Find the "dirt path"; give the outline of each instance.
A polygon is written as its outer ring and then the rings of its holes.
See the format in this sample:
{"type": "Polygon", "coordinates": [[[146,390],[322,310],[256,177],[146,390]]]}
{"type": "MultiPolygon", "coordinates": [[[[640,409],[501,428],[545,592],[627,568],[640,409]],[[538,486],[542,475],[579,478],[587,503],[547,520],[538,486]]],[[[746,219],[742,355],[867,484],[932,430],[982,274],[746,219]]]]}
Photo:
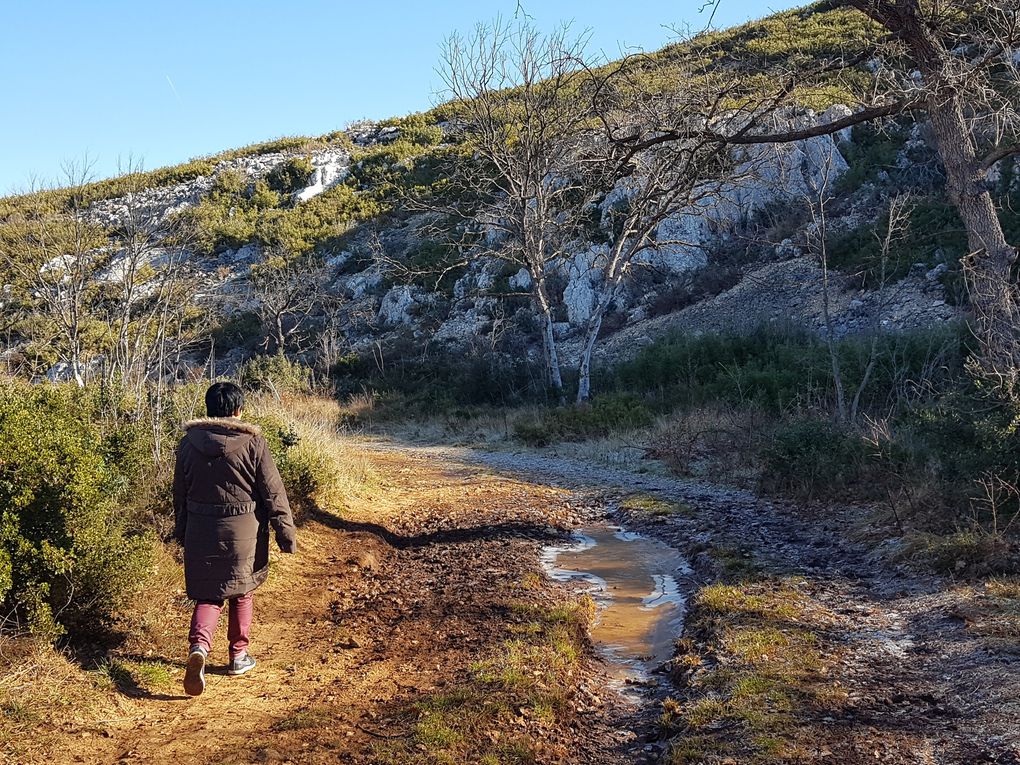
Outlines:
{"type": "MultiPolygon", "coordinates": [[[[218,632],[206,693],[194,700],[177,694],[181,661],[168,650],[165,659],[176,667],[173,690],[163,693],[140,692],[121,699],[118,717],[86,725],[66,725],[32,761],[98,763],[378,762],[383,763],[476,762],[495,763],[554,762],[615,764],[648,761],[656,704],[633,705],[607,690],[604,669],[587,638],[576,598],[543,577],[538,561],[541,547],[602,512],[571,492],[492,473],[487,469],[421,454],[375,452],[371,458],[385,483],[370,498],[340,515],[313,509],[300,528],[300,554],[275,558],[270,580],[257,594],[252,651],[259,661],[257,671],[236,679],[224,675],[224,626],[218,632]]],[[[178,621],[184,635],[183,611],[178,621]]]]}
{"type": "MultiPolygon", "coordinates": [[[[303,523],[300,556],[276,559],[271,580],[257,595],[256,672],[238,679],[212,673],[206,694],[193,701],[170,693],[143,693],[121,699],[118,717],[86,725],[66,725],[26,762],[143,763],[517,763],[739,763],[1020,763],[1020,668],[1016,648],[1020,591],[998,601],[991,590],[951,584],[892,564],[886,550],[848,532],[864,522],[856,511],[844,507],[816,517],[742,491],[539,455],[365,444],[385,484],[342,516],[314,510],[303,523]],[[634,705],[607,688],[606,669],[587,639],[579,601],[541,573],[539,551],[571,529],[606,519],[672,544],[687,555],[696,571],[686,585],[693,604],[685,638],[661,694],[634,705]],[[783,640],[814,657],[784,676],[783,640]],[[675,696],[662,720],[675,748],[664,758],[657,723],[665,693],[675,696]],[[627,504],[635,495],[663,500],[676,512],[648,512],[649,503],[627,504]],[[750,635],[761,656],[733,653],[750,635]],[[739,679],[745,706],[727,688],[739,679]],[[745,692],[764,683],[769,689],[761,698],[745,692]],[[705,598],[717,580],[733,583],[705,598]],[[720,593],[732,601],[729,613],[718,603],[720,593]],[[770,646],[760,643],[769,634],[783,639],[770,646]]],[[[223,662],[224,646],[218,645],[213,660],[223,662]]]]}

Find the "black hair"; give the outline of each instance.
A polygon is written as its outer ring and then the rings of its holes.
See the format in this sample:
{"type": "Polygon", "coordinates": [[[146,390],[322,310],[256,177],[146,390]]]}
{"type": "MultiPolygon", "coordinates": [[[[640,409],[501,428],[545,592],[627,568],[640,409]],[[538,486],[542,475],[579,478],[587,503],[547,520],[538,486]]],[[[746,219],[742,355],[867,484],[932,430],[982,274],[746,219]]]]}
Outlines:
{"type": "Polygon", "coordinates": [[[244,393],[239,386],[231,382],[217,382],[209,387],[205,395],[205,400],[208,417],[227,417],[232,416],[238,411],[242,409],[244,404],[244,393]]]}

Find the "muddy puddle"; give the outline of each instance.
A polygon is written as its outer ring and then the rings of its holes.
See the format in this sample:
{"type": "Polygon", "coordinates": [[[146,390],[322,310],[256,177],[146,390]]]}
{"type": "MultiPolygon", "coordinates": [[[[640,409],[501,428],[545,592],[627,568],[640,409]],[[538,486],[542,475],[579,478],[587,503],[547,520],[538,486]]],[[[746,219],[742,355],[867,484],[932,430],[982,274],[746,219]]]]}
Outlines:
{"type": "Polygon", "coordinates": [[[576,585],[578,590],[590,593],[600,608],[591,634],[598,648],[608,662],[612,677],[621,684],[647,681],[652,669],[671,658],[674,642],[681,629],[684,612],[684,600],[677,580],[692,570],[677,550],[659,541],[614,527],[590,527],[577,532],[568,543],[544,548],[542,562],[550,578],[576,585]]]}

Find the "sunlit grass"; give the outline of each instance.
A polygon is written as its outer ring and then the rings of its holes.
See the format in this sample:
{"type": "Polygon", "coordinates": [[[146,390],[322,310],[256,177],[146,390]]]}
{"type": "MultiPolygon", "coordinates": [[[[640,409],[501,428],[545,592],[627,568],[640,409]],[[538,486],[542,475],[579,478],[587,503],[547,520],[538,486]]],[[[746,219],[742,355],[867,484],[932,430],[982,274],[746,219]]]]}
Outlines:
{"type": "Polygon", "coordinates": [[[716,583],[702,588],[693,600],[687,633],[699,636],[678,641],[678,655],[674,662],[674,675],[684,678],[690,691],[686,699],[672,698],[665,701],[658,726],[672,739],[668,762],[680,765],[704,761],[706,757],[734,756],[738,762],[777,763],[798,758],[821,709],[831,714],[845,703],[845,693],[831,684],[816,621],[826,618],[827,611],[798,589],[796,580],[761,578],[737,584],[716,583]]]}
{"type": "Polygon", "coordinates": [[[663,517],[676,516],[688,518],[694,517],[695,513],[691,506],[682,502],[669,501],[647,494],[635,494],[623,499],[620,503],[621,509],[647,513],[651,515],[663,517]]]}

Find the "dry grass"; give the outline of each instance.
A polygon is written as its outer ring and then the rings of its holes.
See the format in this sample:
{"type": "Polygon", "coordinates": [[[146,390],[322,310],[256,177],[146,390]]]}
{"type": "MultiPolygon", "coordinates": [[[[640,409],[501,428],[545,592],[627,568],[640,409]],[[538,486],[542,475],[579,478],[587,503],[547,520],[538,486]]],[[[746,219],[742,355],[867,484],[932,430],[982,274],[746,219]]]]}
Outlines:
{"type": "Polygon", "coordinates": [[[704,406],[661,420],[650,437],[651,452],[679,475],[705,476],[742,486],[755,486],[761,471],[759,455],[763,443],[771,436],[777,425],[777,419],[755,409],[718,406],[704,406]]]}
{"type": "Polygon", "coordinates": [[[500,449],[520,445],[513,440],[514,423],[520,418],[537,416],[538,408],[526,407],[515,409],[493,409],[483,408],[439,414],[425,417],[417,416],[394,420],[388,419],[374,420],[372,414],[374,407],[369,396],[355,396],[342,407],[351,420],[365,424],[367,432],[407,443],[440,444],[451,446],[500,449]]]}
{"type": "Polygon", "coordinates": [[[105,657],[102,646],[83,650],[84,660],[28,635],[0,634],[0,760],[7,762],[31,762],[38,758],[52,736],[60,734],[62,727],[88,728],[101,725],[101,720],[124,715],[126,694],[164,691],[176,679],[166,658],[180,651],[181,631],[190,604],[185,595],[179,552],[175,546],[156,546],[153,565],[145,584],[118,616],[116,631],[124,637],[116,652],[105,657]]]}
{"type": "Polygon", "coordinates": [[[988,579],[981,587],[961,589],[964,599],[954,614],[963,621],[970,632],[983,638],[990,650],[1013,654],[1020,651],[1020,578],[1014,577],[988,579]]]}
{"type": "Polygon", "coordinates": [[[900,559],[920,564],[946,574],[969,577],[986,576],[993,573],[1015,571],[1017,567],[1017,554],[1014,541],[1004,534],[992,533],[976,526],[947,534],[937,534],[921,531],[909,532],[904,539],[905,543],[900,553],[900,559]]]}
{"type": "MultiPolygon", "coordinates": [[[[702,407],[680,414],[661,417],[649,426],[574,442],[557,442],[540,449],[544,454],[584,461],[631,472],[704,476],[741,486],[754,486],[758,478],[760,465],[756,456],[764,439],[772,432],[776,422],[759,411],[721,407],[702,407]]],[[[440,444],[496,450],[520,450],[524,445],[514,437],[516,423],[538,421],[545,410],[530,405],[508,410],[480,409],[395,421],[383,419],[373,421],[376,402],[370,395],[355,395],[342,408],[349,422],[365,423],[368,432],[408,443],[440,444]]]]}
{"type": "Polygon", "coordinates": [[[180,624],[187,618],[191,605],[184,592],[184,580],[179,547],[169,545],[157,547],[153,569],[144,589],[139,592],[120,618],[119,631],[125,635],[125,641],[121,647],[122,652],[137,655],[156,655],[171,656],[180,650],[180,624]]]}
{"type": "Polygon", "coordinates": [[[58,733],[61,725],[68,723],[87,724],[117,713],[118,706],[116,696],[103,690],[96,675],[86,672],[66,654],[43,641],[27,636],[0,636],[0,759],[6,762],[30,761],[33,753],[41,749],[51,736],[58,733]]]}
{"type": "Polygon", "coordinates": [[[312,501],[324,509],[339,511],[346,507],[351,497],[362,497],[379,481],[366,456],[351,447],[349,420],[345,408],[333,399],[307,394],[285,394],[278,398],[268,395],[257,396],[248,405],[255,416],[269,415],[280,418],[292,425],[299,441],[288,452],[288,459],[315,481],[310,491],[312,501]]]}
{"type": "Polygon", "coordinates": [[[546,448],[546,453],[636,473],[666,472],[661,465],[647,459],[659,428],[663,426],[661,422],[652,426],[583,441],[558,443],[546,448]]]}

